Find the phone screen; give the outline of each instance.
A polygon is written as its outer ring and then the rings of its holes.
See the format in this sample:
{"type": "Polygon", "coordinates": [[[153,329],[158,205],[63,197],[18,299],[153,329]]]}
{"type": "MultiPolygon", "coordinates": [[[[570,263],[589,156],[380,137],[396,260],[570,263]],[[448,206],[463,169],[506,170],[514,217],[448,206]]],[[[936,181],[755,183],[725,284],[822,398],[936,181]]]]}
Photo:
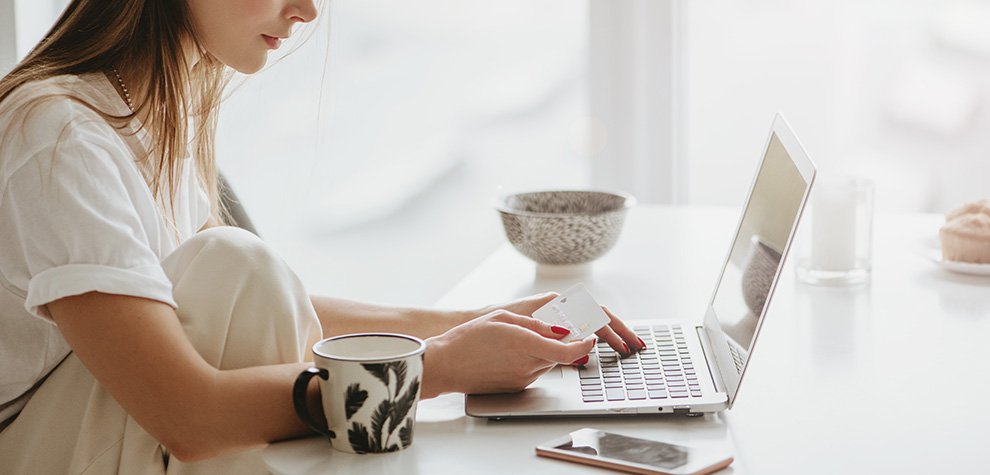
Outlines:
{"type": "Polygon", "coordinates": [[[563,451],[574,452],[599,457],[619,460],[653,466],[671,470],[679,468],[691,462],[690,452],[687,448],[650,440],[636,438],[595,430],[580,430],[570,434],[571,440],[554,447],[563,451]]]}

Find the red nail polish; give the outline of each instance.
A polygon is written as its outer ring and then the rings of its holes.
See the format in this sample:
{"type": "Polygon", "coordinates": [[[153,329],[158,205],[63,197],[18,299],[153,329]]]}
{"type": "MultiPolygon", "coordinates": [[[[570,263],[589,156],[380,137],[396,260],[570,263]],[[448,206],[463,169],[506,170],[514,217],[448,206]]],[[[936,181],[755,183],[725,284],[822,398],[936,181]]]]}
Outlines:
{"type": "Polygon", "coordinates": [[[639,338],[639,341],[641,345],[641,349],[645,349],[647,345],[646,344],[642,339],[643,338],[639,338]]]}
{"type": "Polygon", "coordinates": [[[589,362],[589,356],[585,355],[572,363],[572,365],[583,365],[589,362]]]}
{"type": "Polygon", "coordinates": [[[570,332],[571,331],[566,328],[554,325],[551,326],[551,331],[556,334],[561,335],[566,335],[570,333],[570,332]]]}
{"type": "Polygon", "coordinates": [[[623,342],[623,344],[625,351],[626,354],[630,354],[632,353],[629,348],[627,344],[623,342]]]}

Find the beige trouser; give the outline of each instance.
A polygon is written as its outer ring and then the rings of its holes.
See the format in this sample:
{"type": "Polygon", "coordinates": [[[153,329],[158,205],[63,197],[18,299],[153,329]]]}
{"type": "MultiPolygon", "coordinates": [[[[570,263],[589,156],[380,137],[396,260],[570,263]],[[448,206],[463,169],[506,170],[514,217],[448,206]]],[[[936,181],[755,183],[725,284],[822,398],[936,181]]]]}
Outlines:
{"type": "MultiPolygon", "coordinates": [[[[162,263],[173,284],[178,316],[189,339],[206,361],[218,368],[224,369],[302,361],[309,358],[311,346],[319,339],[321,332],[312,304],[299,279],[260,239],[245,231],[234,228],[217,228],[200,233],[183,244],[162,263]]],[[[70,354],[43,383],[14,422],[0,433],[0,474],[221,474],[267,473],[258,449],[188,464],[167,456],[157,441],[138,425],[94,378],[74,355],[70,354]]],[[[286,400],[292,396],[287,389],[286,400]]]]}

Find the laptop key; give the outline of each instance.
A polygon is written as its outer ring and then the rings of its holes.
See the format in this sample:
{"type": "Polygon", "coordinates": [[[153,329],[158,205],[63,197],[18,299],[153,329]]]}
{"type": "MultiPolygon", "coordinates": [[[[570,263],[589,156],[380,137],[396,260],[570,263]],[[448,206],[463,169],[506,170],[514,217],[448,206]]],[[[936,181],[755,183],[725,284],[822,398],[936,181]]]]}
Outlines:
{"type": "Polygon", "coordinates": [[[645,390],[639,389],[633,390],[631,388],[628,392],[628,398],[632,400],[641,400],[647,398],[647,394],[645,390]]]}
{"type": "Polygon", "coordinates": [[[599,372],[597,368],[578,367],[579,374],[579,378],[583,380],[588,379],[599,379],[599,372]]]}
{"type": "Polygon", "coordinates": [[[605,396],[609,401],[613,401],[624,400],[625,396],[624,391],[620,388],[607,388],[605,392],[605,396]]]}
{"type": "Polygon", "coordinates": [[[668,395],[666,391],[662,390],[651,390],[647,392],[650,399],[664,399],[668,397],[668,395]]]}
{"type": "Polygon", "coordinates": [[[604,402],[604,397],[599,395],[600,396],[585,396],[582,398],[584,403],[585,402],[604,402]]]}

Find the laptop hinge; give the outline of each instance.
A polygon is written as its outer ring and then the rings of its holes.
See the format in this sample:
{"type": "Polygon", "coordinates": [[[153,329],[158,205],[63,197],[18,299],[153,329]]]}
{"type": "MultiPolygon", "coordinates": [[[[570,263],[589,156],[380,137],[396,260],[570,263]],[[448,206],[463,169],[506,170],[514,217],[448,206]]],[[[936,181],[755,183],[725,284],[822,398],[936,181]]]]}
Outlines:
{"type": "Polygon", "coordinates": [[[695,326],[702,346],[703,352],[709,372],[712,378],[712,382],[717,392],[725,392],[725,388],[723,382],[724,380],[718,365],[713,361],[714,355],[711,342],[707,332],[703,326],[695,326]]]}

